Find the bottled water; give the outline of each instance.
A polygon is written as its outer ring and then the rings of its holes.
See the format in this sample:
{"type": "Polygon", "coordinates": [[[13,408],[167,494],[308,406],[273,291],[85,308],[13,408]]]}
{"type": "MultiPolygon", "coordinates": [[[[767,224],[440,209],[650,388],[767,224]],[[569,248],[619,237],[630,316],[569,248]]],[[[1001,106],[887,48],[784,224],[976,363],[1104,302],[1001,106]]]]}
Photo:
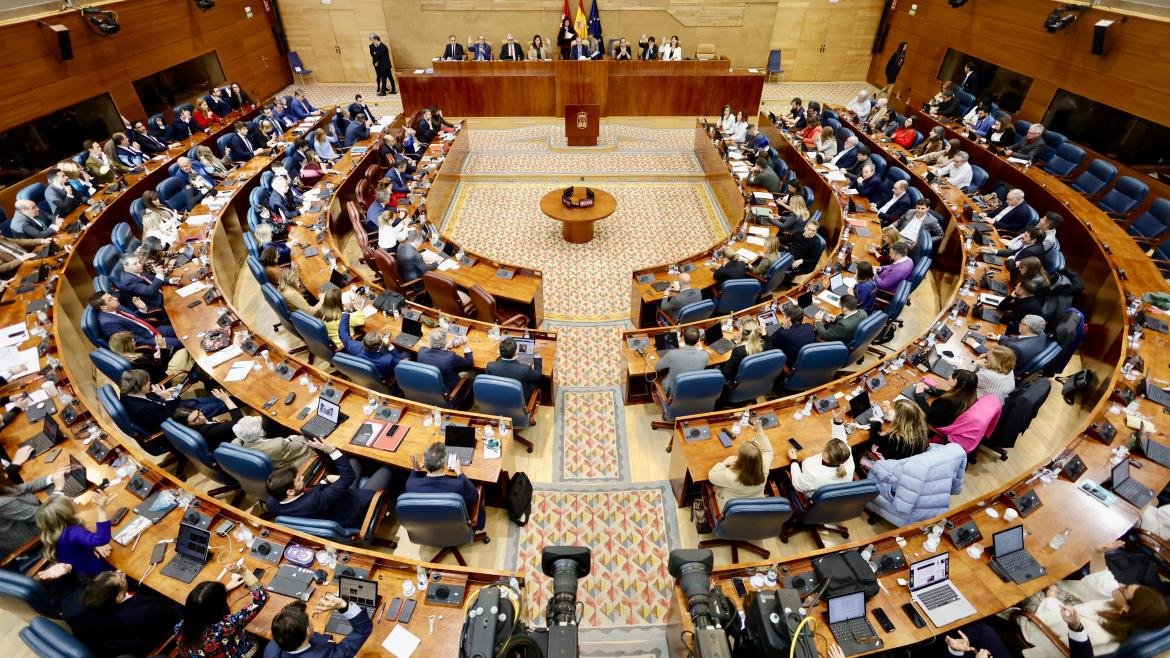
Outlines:
{"type": "Polygon", "coordinates": [[[1061,532],[1053,536],[1048,545],[1053,550],[1058,550],[1064,546],[1068,538],[1072,528],[1066,528],[1061,532]]]}

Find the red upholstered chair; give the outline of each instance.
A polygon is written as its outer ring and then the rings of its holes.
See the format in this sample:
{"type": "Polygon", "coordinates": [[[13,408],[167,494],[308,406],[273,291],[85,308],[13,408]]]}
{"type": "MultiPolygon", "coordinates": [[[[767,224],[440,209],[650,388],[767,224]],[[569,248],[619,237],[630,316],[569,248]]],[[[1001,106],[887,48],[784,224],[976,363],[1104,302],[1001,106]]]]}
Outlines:
{"type": "Polygon", "coordinates": [[[381,277],[383,287],[387,289],[401,294],[408,299],[413,299],[419,296],[422,291],[421,285],[422,279],[418,278],[407,281],[402,279],[398,269],[395,255],[380,249],[372,249],[371,253],[372,257],[372,265],[381,277]]]}
{"type": "Polygon", "coordinates": [[[523,313],[514,313],[502,310],[498,307],[495,297],[480,285],[476,284],[468,291],[475,311],[475,318],[481,321],[507,327],[523,328],[529,326],[529,318],[523,313]]]}
{"type": "Polygon", "coordinates": [[[458,287],[454,280],[446,276],[433,271],[427,271],[422,278],[426,290],[431,299],[432,306],[438,310],[447,314],[467,318],[472,317],[473,307],[468,303],[463,302],[459,295],[458,287]]]}
{"type": "Polygon", "coordinates": [[[371,264],[372,258],[370,244],[370,239],[371,235],[377,235],[367,233],[362,223],[362,215],[356,203],[352,201],[348,201],[345,205],[346,213],[351,225],[351,228],[358,242],[362,257],[362,263],[371,264]]]}
{"type": "Polygon", "coordinates": [[[363,208],[367,208],[373,200],[373,193],[371,190],[371,186],[364,180],[359,180],[355,187],[355,196],[357,200],[363,208]]]}
{"type": "Polygon", "coordinates": [[[382,177],[383,172],[381,168],[378,164],[374,163],[367,167],[364,174],[363,179],[371,188],[376,188],[378,180],[382,177]]]}

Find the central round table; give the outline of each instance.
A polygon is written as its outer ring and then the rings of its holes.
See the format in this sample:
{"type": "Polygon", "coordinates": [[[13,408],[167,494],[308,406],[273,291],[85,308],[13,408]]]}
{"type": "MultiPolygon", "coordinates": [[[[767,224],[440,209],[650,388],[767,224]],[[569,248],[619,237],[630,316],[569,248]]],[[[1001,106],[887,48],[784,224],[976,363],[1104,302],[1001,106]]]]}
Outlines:
{"type": "MultiPolygon", "coordinates": [[[[562,235],[567,242],[577,244],[588,243],[594,236],[594,223],[612,214],[616,208],[616,199],[609,192],[590,187],[594,193],[594,206],[583,208],[572,208],[564,206],[561,201],[563,189],[554,190],[543,196],[540,203],[541,211],[548,216],[562,223],[562,235]]],[[[574,186],[573,200],[578,201],[585,197],[585,186],[574,186]]]]}

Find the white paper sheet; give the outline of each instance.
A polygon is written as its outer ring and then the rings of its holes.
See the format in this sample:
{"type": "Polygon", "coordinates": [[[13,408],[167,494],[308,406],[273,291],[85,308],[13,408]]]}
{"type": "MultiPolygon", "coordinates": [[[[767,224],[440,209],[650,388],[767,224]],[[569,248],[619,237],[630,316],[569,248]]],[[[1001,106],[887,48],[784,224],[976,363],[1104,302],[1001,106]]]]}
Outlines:
{"type": "Polygon", "coordinates": [[[420,639],[400,624],[396,624],[385,640],[381,643],[383,647],[397,658],[409,658],[421,643],[420,639]]]}
{"type": "Polygon", "coordinates": [[[201,281],[195,281],[187,285],[176,289],[175,291],[180,297],[185,298],[201,292],[207,288],[208,286],[201,281]]]}
{"type": "Polygon", "coordinates": [[[28,327],[24,322],[19,322],[0,329],[0,347],[9,347],[21,344],[28,340],[29,336],[28,327]]]}
{"type": "Polygon", "coordinates": [[[233,364],[225,378],[227,382],[243,381],[252,370],[255,363],[253,360],[246,360],[237,362],[233,364]]]}
{"type": "Polygon", "coordinates": [[[214,368],[244,353],[238,345],[233,344],[207,357],[204,361],[203,365],[209,368],[214,368]]]}
{"type": "Polygon", "coordinates": [[[748,231],[751,235],[765,237],[765,238],[770,234],[767,228],[757,226],[749,227],[748,231]]]}

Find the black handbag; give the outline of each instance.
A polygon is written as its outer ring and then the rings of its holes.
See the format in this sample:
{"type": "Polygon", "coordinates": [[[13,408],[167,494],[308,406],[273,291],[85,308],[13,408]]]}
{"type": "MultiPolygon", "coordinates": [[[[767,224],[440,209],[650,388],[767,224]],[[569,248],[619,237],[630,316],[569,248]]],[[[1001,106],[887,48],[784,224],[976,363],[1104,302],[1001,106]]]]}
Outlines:
{"type": "Polygon", "coordinates": [[[867,600],[878,594],[879,586],[874,571],[855,549],[840,552],[812,560],[812,565],[819,581],[823,583],[827,581],[827,586],[823,594],[824,599],[863,591],[867,600]]]}

